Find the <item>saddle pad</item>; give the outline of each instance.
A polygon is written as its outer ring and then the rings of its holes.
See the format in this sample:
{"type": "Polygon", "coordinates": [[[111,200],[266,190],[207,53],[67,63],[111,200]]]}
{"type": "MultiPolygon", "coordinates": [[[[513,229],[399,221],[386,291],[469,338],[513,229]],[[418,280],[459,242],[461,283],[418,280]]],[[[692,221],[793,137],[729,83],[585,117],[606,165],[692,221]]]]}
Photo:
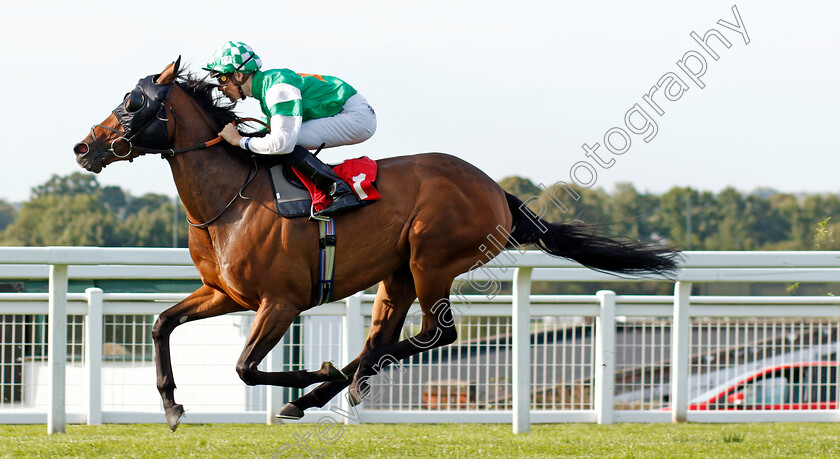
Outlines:
{"type": "MultiPolygon", "coordinates": [[[[347,160],[333,167],[334,172],[341,178],[349,184],[353,190],[359,197],[361,201],[369,203],[380,198],[381,196],[374,186],[377,172],[377,163],[369,157],[365,156],[360,158],[352,159],[347,160]]],[[[311,202],[316,212],[322,210],[330,204],[332,200],[322,191],[315,187],[313,183],[306,177],[295,169],[295,172],[310,193],[312,198],[311,202]]]]}
{"type": "MultiPolygon", "coordinates": [[[[293,168],[292,169],[306,188],[301,187],[301,183],[292,182],[287,177],[283,168],[292,167],[282,163],[269,168],[274,189],[275,205],[278,214],[286,218],[296,218],[310,215],[312,203],[312,194],[316,195],[315,211],[322,210],[330,201],[328,197],[314,186],[311,181],[293,168]]],[[[374,185],[377,172],[377,163],[366,156],[361,158],[347,160],[333,167],[336,174],[348,183],[364,203],[369,203],[381,197],[374,185]]]]}

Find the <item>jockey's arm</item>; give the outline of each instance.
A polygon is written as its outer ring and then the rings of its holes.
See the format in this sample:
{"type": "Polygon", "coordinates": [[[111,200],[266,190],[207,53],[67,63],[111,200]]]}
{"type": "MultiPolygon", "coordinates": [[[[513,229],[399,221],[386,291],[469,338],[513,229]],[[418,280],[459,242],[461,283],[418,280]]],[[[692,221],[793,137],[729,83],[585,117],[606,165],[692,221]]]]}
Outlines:
{"type": "Polygon", "coordinates": [[[260,154],[285,154],[290,152],[294,149],[300,132],[301,120],[300,116],[292,116],[274,115],[270,119],[271,132],[263,137],[242,137],[239,141],[238,145],[242,148],[260,154]]]}
{"type": "Polygon", "coordinates": [[[220,134],[228,142],[255,153],[264,154],[285,154],[291,152],[297,143],[302,121],[301,111],[302,103],[300,90],[292,85],[281,83],[269,88],[265,93],[265,99],[262,104],[268,111],[271,132],[263,137],[241,137],[235,130],[231,131],[227,126],[220,134]]]}

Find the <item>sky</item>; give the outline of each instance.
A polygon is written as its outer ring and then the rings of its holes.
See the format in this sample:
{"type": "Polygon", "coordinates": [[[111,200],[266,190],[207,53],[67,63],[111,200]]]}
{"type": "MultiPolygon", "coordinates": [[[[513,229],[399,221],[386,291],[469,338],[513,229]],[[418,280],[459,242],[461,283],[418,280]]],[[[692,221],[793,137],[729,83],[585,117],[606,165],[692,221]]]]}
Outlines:
{"type": "MultiPolygon", "coordinates": [[[[365,155],[376,158],[433,151],[447,152],[471,162],[496,180],[517,174],[548,186],[560,181],[611,190],[616,183],[630,182],[640,191],[659,193],[679,185],[714,191],[730,186],[746,192],[763,186],[789,192],[840,192],[840,156],[836,142],[840,115],[840,27],[840,2],[705,1],[701,2],[493,1],[360,2],[176,1],[61,1],[5,4],[0,35],[4,44],[4,109],[0,114],[3,166],[0,170],[0,199],[17,202],[29,199],[31,189],[53,176],[80,171],[71,150],[83,138],[93,124],[103,121],[141,77],[159,72],[179,56],[197,73],[218,47],[229,40],[246,42],[261,56],[265,68],[290,68],[297,72],[335,75],[349,82],[373,105],[378,117],[377,133],[365,143],[326,150],[321,157],[329,162],[365,155]],[[732,45],[728,48],[712,35],[707,38],[715,60],[689,35],[694,31],[701,39],[714,28],[732,45]],[[740,14],[740,28],[732,7],[740,14]]],[[[155,155],[128,162],[114,163],[97,176],[101,184],[119,186],[137,196],[147,193],[176,194],[168,164],[155,155]]],[[[242,116],[260,115],[252,100],[236,106],[242,116]]]]}

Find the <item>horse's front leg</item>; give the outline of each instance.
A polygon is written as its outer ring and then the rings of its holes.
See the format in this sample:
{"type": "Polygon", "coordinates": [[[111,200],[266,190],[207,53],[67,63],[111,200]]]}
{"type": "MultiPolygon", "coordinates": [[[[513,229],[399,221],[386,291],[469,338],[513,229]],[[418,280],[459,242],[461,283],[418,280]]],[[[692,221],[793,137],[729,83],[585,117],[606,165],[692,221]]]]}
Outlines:
{"type": "Polygon", "coordinates": [[[157,376],[157,386],[162,398],[168,425],[171,430],[175,431],[184,412],[183,406],[175,403],[174,396],[175,385],[170,356],[169,340],[171,332],[179,325],[187,322],[221,315],[245,309],[225,294],[208,286],[204,285],[182,301],[160,314],[154,325],[152,334],[155,350],[155,357],[157,376]]]}
{"type": "Polygon", "coordinates": [[[319,370],[312,372],[304,370],[280,372],[266,372],[258,370],[258,366],[265,357],[277,344],[300,313],[300,309],[287,305],[264,302],[257,312],[245,347],[236,365],[236,370],[243,382],[249,385],[269,385],[299,388],[304,388],[314,383],[330,381],[345,380],[349,378],[330,363],[326,361],[319,370]]]}

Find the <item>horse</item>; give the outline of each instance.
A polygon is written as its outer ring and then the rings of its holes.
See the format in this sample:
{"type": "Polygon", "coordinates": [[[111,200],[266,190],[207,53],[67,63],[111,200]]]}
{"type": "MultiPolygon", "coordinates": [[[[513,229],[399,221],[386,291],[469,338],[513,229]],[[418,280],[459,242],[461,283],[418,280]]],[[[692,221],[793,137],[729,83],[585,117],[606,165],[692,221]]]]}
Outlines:
{"type": "Polygon", "coordinates": [[[185,408],[174,400],[175,383],[170,359],[169,340],[171,332],[181,324],[238,311],[253,310],[256,316],[235,368],[243,383],[303,388],[321,382],[315,389],[286,404],[276,416],[298,420],[308,408],[321,407],[349,385],[351,404],[361,403],[369,388],[364,381],[389,364],[433,348],[448,345],[458,339],[448,297],[455,278],[508,248],[533,245],[552,255],[568,258],[593,269],[620,274],[672,275],[678,268],[679,252],[666,247],[596,234],[592,227],[581,222],[561,223],[545,221],[476,167],[456,157],[436,152],[378,159],[377,187],[382,197],[373,203],[337,217],[333,297],[339,299],[378,284],[370,330],[360,354],[340,370],[326,361],[318,371],[263,372],[256,367],[282,338],[294,320],[304,311],[318,305],[319,233],[317,225],[305,218],[284,219],[275,212],[269,173],[255,155],[221,141],[216,135],[225,124],[239,119],[231,105],[220,104],[215,86],[180,69],[180,57],[158,74],[145,77],[102,123],[94,125],[84,139],[72,147],[79,166],[96,174],[112,162],[134,159],[145,154],[160,154],[167,160],[189,221],[189,253],[200,275],[202,287],[160,314],[153,327],[157,383],[169,428],[175,432],[185,408]],[[423,316],[417,335],[399,340],[408,309],[418,299],[423,316]],[[492,238],[502,244],[487,244],[492,238]]]}

